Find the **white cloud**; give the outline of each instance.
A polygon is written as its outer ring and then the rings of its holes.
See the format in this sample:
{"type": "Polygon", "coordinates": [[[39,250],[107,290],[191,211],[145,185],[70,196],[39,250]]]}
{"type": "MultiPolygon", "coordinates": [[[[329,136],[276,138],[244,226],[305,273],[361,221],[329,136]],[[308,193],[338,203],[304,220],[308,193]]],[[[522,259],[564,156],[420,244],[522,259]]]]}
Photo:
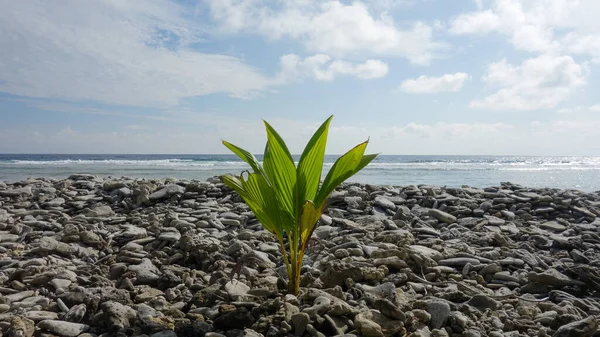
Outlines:
{"type": "Polygon", "coordinates": [[[595,104],[597,105],[588,106],[590,107],[577,106],[570,108],[562,108],[558,110],[557,109],[557,113],[562,114],[567,114],[583,112],[587,111],[594,112],[600,111],[600,104],[595,104]]]}
{"type": "Polygon", "coordinates": [[[280,61],[281,65],[281,69],[280,78],[284,81],[300,79],[308,76],[320,81],[330,81],[339,75],[346,75],[355,76],[360,79],[374,79],[384,77],[388,71],[388,65],[380,60],[368,60],[361,64],[357,64],[340,60],[334,60],[329,56],[323,54],[319,54],[309,57],[303,59],[297,55],[293,54],[289,54],[281,57],[280,61]]]}
{"type": "Polygon", "coordinates": [[[190,43],[201,41],[201,32],[193,22],[187,18],[186,9],[168,0],[151,0],[136,4],[109,0],[50,2],[10,1],[3,4],[0,16],[0,91],[16,95],[44,98],[57,98],[75,100],[91,100],[117,104],[142,105],[165,105],[176,104],[186,97],[219,93],[224,93],[238,97],[245,97],[272,84],[273,80],[237,58],[225,55],[199,53],[186,48],[190,43]]]}
{"type": "Polygon", "coordinates": [[[449,32],[455,34],[485,34],[494,32],[508,36],[510,41],[516,49],[532,52],[551,52],[572,53],[592,56],[596,60],[600,60],[600,23],[597,19],[597,14],[600,10],[600,2],[596,0],[495,0],[490,8],[479,7],[477,11],[461,14],[451,20],[449,32]]]}
{"type": "Polygon", "coordinates": [[[590,106],[589,109],[590,111],[599,112],[600,112],[600,104],[595,104],[597,105],[590,106]]]}
{"type": "Polygon", "coordinates": [[[579,87],[583,86],[589,73],[587,68],[575,62],[571,56],[565,56],[541,55],[541,56],[525,60],[522,64],[516,66],[508,63],[505,59],[488,65],[487,73],[482,80],[492,87],[499,87],[498,91],[480,100],[475,100],[470,103],[471,108],[530,110],[549,108],[553,108],[565,100],[579,87]]]}
{"type": "Polygon", "coordinates": [[[485,11],[463,14],[454,19],[449,30],[452,34],[484,34],[498,30],[501,25],[499,17],[491,10],[485,10],[485,11]]]}
{"type": "Polygon", "coordinates": [[[395,23],[393,18],[384,11],[377,17],[370,12],[367,4],[358,1],[346,4],[337,0],[319,1],[285,1],[271,2],[256,0],[206,0],[212,17],[218,24],[221,31],[227,33],[250,32],[266,36],[272,39],[290,38],[301,41],[308,51],[330,55],[336,58],[398,56],[404,57],[416,64],[428,64],[435,56],[436,52],[445,47],[444,43],[434,41],[432,27],[422,22],[417,22],[401,27],[395,23]]]}
{"type": "Polygon", "coordinates": [[[420,76],[414,79],[408,79],[403,81],[400,86],[399,90],[409,93],[427,93],[450,92],[455,92],[460,91],[466,81],[469,77],[468,74],[462,72],[458,72],[453,74],[448,74],[438,77],[420,76]]]}
{"type": "Polygon", "coordinates": [[[66,127],[58,131],[56,135],[59,136],[71,136],[77,134],[77,131],[74,130],[69,126],[66,127]]]}
{"type": "Polygon", "coordinates": [[[592,62],[596,63],[600,63],[600,34],[571,33],[569,33],[561,39],[561,43],[566,46],[566,51],[578,55],[592,55],[592,62]]]}
{"type": "Polygon", "coordinates": [[[558,110],[557,109],[557,113],[562,114],[570,114],[580,112],[583,108],[580,106],[575,106],[577,107],[569,108],[562,108],[558,110]]]}

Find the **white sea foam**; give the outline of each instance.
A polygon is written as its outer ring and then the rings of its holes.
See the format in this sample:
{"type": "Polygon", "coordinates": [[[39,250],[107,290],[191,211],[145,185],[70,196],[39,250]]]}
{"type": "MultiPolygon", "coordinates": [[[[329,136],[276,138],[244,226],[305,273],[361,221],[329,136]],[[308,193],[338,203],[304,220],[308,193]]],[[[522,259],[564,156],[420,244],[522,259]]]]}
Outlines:
{"type": "MultiPolygon", "coordinates": [[[[600,157],[541,157],[501,156],[384,156],[378,158],[349,180],[373,184],[387,184],[404,186],[410,184],[429,184],[443,186],[459,186],[466,185],[482,187],[496,185],[504,180],[527,186],[548,186],[566,188],[578,188],[589,191],[596,191],[600,189],[600,157]]],[[[226,173],[238,174],[250,167],[233,155],[0,155],[0,181],[16,181],[30,177],[44,177],[63,178],[76,173],[88,173],[100,176],[122,176],[152,178],[171,177],[189,179],[205,179],[209,177],[226,173]]],[[[338,156],[326,156],[324,167],[324,173],[329,170],[338,156]]]]}
{"type": "MultiPolygon", "coordinates": [[[[401,161],[392,162],[374,161],[365,170],[391,171],[417,170],[430,171],[458,171],[475,170],[524,171],[573,170],[600,170],[600,157],[579,157],[573,158],[547,157],[520,159],[513,157],[506,158],[482,159],[458,159],[401,161]]],[[[121,167],[148,167],[212,169],[243,169],[249,167],[245,162],[234,160],[230,161],[216,160],[200,160],[172,158],[164,159],[72,159],[50,160],[13,160],[0,162],[0,165],[28,167],[38,167],[47,166],[51,167],[80,166],[121,167]]],[[[326,162],[323,167],[327,169],[332,166],[333,162],[326,162]]]]}

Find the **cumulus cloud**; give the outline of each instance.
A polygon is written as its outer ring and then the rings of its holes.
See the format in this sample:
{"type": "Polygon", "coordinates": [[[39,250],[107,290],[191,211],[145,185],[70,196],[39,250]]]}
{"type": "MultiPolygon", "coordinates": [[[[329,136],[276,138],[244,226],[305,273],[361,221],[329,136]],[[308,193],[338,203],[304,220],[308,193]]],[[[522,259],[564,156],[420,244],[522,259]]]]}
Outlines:
{"type": "Polygon", "coordinates": [[[408,79],[403,81],[400,86],[399,90],[409,93],[429,93],[452,92],[457,92],[461,90],[465,82],[470,77],[465,72],[458,72],[453,74],[446,74],[439,77],[421,76],[414,79],[408,79]]]}
{"type": "Polygon", "coordinates": [[[572,53],[590,56],[596,61],[600,56],[600,23],[597,19],[597,14],[600,10],[600,2],[593,0],[533,0],[529,1],[513,0],[497,0],[485,2],[492,5],[485,9],[482,2],[477,11],[461,14],[451,20],[449,32],[453,34],[480,34],[497,33],[508,37],[513,46],[517,49],[530,52],[539,52],[572,53]]]}
{"type": "Polygon", "coordinates": [[[341,60],[333,60],[330,56],[322,54],[307,57],[303,59],[297,55],[293,54],[289,54],[281,57],[280,61],[281,65],[281,70],[280,77],[282,81],[303,79],[305,77],[310,77],[320,81],[332,81],[336,76],[343,75],[357,76],[356,77],[363,80],[380,78],[385,76],[388,71],[388,65],[380,60],[368,60],[363,63],[353,63],[341,60]]]}
{"type": "Polygon", "coordinates": [[[600,112],[600,104],[595,104],[597,105],[594,105],[590,107],[589,108],[590,111],[599,112],[600,112]]]}
{"type": "Polygon", "coordinates": [[[337,58],[356,57],[401,56],[416,64],[427,64],[433,59],[438,51],[446,46],[444,43],[434,40],[432,27],[422,22],[417,22],[401,26],[384,10],[379,16],[374,16],[366,3],[360,2],[345,3],[337,0],[319,1],[282,1],[272,2],[256,0],[206,0],[212,18],[218,25],[220,31],[225,33],[251,32],[276,40],[285,38],[300,41],[308,51],[330,55],[337,58]]]}
{"type": "Polygon", "coordinates": [[[452,34],[485,34],[496,31],[500,28],[501,24],[499,17],[492,10],[485,10],[485,11],[463,14],[454,19],[449,30],[452,34]]]}
{"type": "Polygon", "coordinates": [[[583,110],[583,108],[579,106],[575,106],[577,107],[567,108],[562,108],[558,110],[557,109],[557,113],[562,114],[569,114],[579,112],[583,110]]]}
{"type": "Polygon", "coordinates": [[[201,41],[201,31],[187,16],[184,8],[171,1],[163,0],[150,0],[137,4],[104,0],[91,1],[47,2],[11,1],[4,3],[0,18],[0,91],[16,95],[44,98],[55,98],[86,101],[91,100],[117,104],[140,105],[165,105],[176,104],[186,97],[222,93],[238,97],[245,97],[253,92],[262,90],[272,84],[272,80],[240,59],[225,55],[195,52],[186,47],[191,43],[201,41]]]}
{"type": "Polygon", "coordinates": [[[573,58],[568,56],[541,55],[541,56],[529,59],[518,65],[509,64],[506,59],[493,63],[488,66],[487,72],[482,79],[488,86],[498,88],[496,92],[482,99],[471,101],[470,106],[474,108],[531,110],[556,107],[560,103],[564,101],[578,88],[586,84],[586,80],[589,73],[588,69],[584,66],[575,62],[573,58]]]}
{"type": "MultiPolygon", "coordinates": [[[[242,59],[226,55],[199,52],[190,47],[194,43],[201,43],[207,32],[189,16],[188,8],[168,0],[150,0],[140,4],[131,4],[105,0],[96,0],[83,3],[78,1],[57,3],[12,1],[5,4],[0,15],[0,92],[21,96],[80,101],[91,101],[123,105],[164,106],[175,105],[190,97],[221,93],[240,98],[251,98],[271,87],[285,83],[275,74],[269,75],[249,65],[242,59]]],[[[295,69],[290,69],[291,56],[284,56],[281,73],[297,72],[299,77],[312,76],[319,80],[331,80],[340,74],[366,79],[384,77],[388,70],[388,65],[376,59],[368,59],[360,64],[324,55],[317,55],[297,62],[295,69]]],[[[358,30],[344,38],[329,37],[341,43],[336,49],[353,48],[352,43],[367,43],[362,48],[385,40],[389,29],[396,38],[402,38],[387,21],[368,20],[362,7],[350,8],[332,2],[321,14],[334,15],[338,12],[367,20],[358,28],[366,28],[370,24],[371,33],[381,37],[360,38],[358,30]]],[[[227,16],[227,26],[235,30],[246,26],[245,18],[234,16],[227,16]]],[[[224,1],[213,6],[216,14],[228,1],[224,1]]],[[[244,8],[231,3],[232,13],[245,14],[234,11],[244,8]]],[[[287,32],[294,36],[292,20],[286,29],[293,29],[287,32]]],[[[314,38],[312,44],[330,43],[314,38]]],[[[322,24],[329,19],[312,17],[322,24]]],[[[424,50],[415,50],[416,56],[424,50]]],[[[316,50],[328,50],[317,46],[316,50]]]]}

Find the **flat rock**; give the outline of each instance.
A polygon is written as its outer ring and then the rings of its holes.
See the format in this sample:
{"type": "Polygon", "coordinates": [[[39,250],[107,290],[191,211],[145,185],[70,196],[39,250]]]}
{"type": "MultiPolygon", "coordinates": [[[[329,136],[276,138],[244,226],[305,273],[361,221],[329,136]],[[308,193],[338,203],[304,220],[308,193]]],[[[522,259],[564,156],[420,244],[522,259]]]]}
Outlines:
{"type": "Polygon", "coordinates": [[[561,224],[556,221],[548,221],[543,223],[542,222],[539,226],[539,228],[540,228],[556,232],[561,232],[567,229],[567,227],[561,224]]]}
{"type": "Polygon", "coordinates": [[[439,221],[447,224],[451,224],[456,222],[457,218],[454,216],[448,213],[441,211],[437,209],[430,209],[427,214],[433,217],[439,221]]]}
{"type": "Polygon", "coordinates": [[[174,195],[180,195],[184,193],[185,193],[185,188],[176,184],[170,184],[168,185],[167,185],[161,189],[150,194],[148,197],[151,200],[157,200],[165,198],[168,198],[174,195]]]}
{"type": "Polygon", "coordinates": [[[462,257],[456,257],[458,258],[453,258],[445,259],[438,261],[439,264],[444,266],[457,267],[463,267],[468,263],[472,265],[478,265],[482,263],[477,259],[462,257]]]}
{"type": "Polygon", "coordinates": [[[137,265],[132,265],[128,267],[128,270],[135,272],[138,281],[142,283],[149,284],[156,282],[159,278],[161,274],[160,270],[154,265],[150,259],[143,258],[141,263],[137,265]]]}
{"type": "Polygon", "coordinates": [[[10,197],[21,196],[27,196],[29,197],[33,195],[31,186],[26,186],[24,187],[5,190],[0,190],[0,196],[6,196],[10,197]]]}
{"type": "Polygon", "coordinates": [[[64,321],[56,320],[43,320],[38,323],[37,327],[41,329],[49,332],[54,333],[60,336],[71,337],[75,337],[88,330],[89,326],[84,324],[68,322],[64,321]]]}
{"type": "Polygon", "coordinates": [[[385,197],[376,197],[373,203],[378,206],[383,207],[381,208],[388,209],[394,211],[398,208],[397,207],[396,204],[392,201],[385,197]]]}
{"type": "Polygon", "coordinates": [[[435,261],[440,261],[443,257],[442,253],[434,249],[425,246],[417,245],[412,245],[408,247],[409,250],[409,254],[427,257],[435,261]]]}
{"type": "Polygon", "coordinates": [[[116,214],[115,213],[110,206],[106,205],[102,206],[96,206],[90,209],[84,210],[84,214],[89,217],[108,217],[113,216],[116,214]]]}
{"type": "Polygon", "coordinates": [[[547,285],[560,288],[572,283],[572,280],[567,276],[561,273],[557,269],[551,268],[541,273],[530,272],[528,275],[528,281],[547,285]]]}
{"type": "Polygon", "coordinates": [[[26,317],[36,322],[44,320],[58,320],[58,315],[56,312],[46,311],[40,311],[34,310],[32,311],[28,311],[23,315],[26,317]]]}
{"type": "Polygon", "coordinates": [[[590,337],[595,335],[599,326],[598,320],[592,316],[587,317],[587,318],[564,325],[559,328],[552,337],[590,337]]]}
{"type": "Polygon", "coordinates": [[[487,219],[489,225],[494,226],[500,226],[504,224],[505,224],[506,221],[503,219],[499,218],[495,216],[487,215],[483,216],[487,219]]]}

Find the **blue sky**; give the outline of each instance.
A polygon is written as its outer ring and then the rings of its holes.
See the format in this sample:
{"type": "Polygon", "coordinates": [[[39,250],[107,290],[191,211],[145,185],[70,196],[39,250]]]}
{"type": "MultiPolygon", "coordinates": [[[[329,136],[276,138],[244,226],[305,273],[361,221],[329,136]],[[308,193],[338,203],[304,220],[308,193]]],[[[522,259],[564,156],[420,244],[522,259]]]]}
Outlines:
{"type": "Polygon", "coordinates": [[[141,2],[111,0],[3,1],[0,19],[0,153],[228,153],[219,140],[225,139],[259,153],[264,149],[265,136],[261,118],[270,122],[283,136],[293,153],[298,153],[319,124],[333,113],[327,153],[337,154],[370,137],[370,151],[386,154],[455,154],[600,155],[600,90],[600,22],[596,17],[600,7],[598,0],[367,0],[363,1],[257,0],[148,0],[141,2]]]}

